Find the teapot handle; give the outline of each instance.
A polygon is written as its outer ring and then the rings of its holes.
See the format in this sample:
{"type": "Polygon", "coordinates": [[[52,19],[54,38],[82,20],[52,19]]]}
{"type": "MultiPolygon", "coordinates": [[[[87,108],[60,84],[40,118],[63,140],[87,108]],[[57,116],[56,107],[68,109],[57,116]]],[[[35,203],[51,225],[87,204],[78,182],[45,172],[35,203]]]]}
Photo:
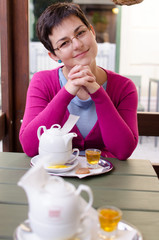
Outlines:
{"type": "Polygon", "coordinates": [[[79,149],[77,148],[73,148],[72,153],[76,152],[76,154],[73,159],[71,159],[67,162],[71,164],[72,163],[76,160],[79,155],[79,149]]]}
{"type": "Polygon", "coordinates": [[[45,126],[41,126],[38,128],[37,135],[39,140],[40,140],[41,134],[41,129],[43,129],[44,133],[46,131],[46,127],[45,126]]]}
{"type": "Polygon", "coordinates": [[[84,191],[88,194],[89,199],[88,203],[85,208],[81,217],[83,218],[92,205],[93,203],[93,194],[91,188],[85,185],[81,184],[81,186],[80,184],[77,190],[76,189],[76,194],[79,195],[80,195],[81,192],[84,191]]]}

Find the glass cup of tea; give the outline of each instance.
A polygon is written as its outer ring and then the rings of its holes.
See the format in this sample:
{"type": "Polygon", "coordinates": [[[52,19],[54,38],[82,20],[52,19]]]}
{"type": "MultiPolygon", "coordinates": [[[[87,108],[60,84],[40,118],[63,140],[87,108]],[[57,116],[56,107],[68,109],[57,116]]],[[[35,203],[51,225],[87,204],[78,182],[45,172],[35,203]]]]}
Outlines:
{"type": "Polygon", "coordinates": [[[93,167],[94,168],[98,167],[98,163],[100,159],[101,153],[102,152],[98,149],[86,149],[85,152],[86,159],[89,167],[93,167]]]}
{"type": "Polygon", "coordinates": [[[111,240],[115,239],[117,235],[117,232],[118,224],[122,217],[122,212],[119,208],[112,206],[103,206],[97,209],[99,222],[99,232],[98,232],[100,239],[111,240]]]}

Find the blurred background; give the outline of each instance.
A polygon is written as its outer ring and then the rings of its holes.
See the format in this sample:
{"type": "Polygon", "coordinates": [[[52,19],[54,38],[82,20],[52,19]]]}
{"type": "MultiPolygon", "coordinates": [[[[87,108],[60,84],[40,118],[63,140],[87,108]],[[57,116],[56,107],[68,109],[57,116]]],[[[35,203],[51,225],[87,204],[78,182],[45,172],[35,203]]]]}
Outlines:
{"type": "MultiPolygon", "coordinates": [[[[73,2],[78,3],[95,29],[98,46],[97,64],[100,66],[126,76],[132,79],[136,85],[138,91],[139,99],[138,111],[144,111],[159,112],[159,46],[158,42],[159,36],[159,16],[158,12],[159,6],[159,1],[155,0],[151,1],[145,0],[142,3],[129,6],[117,6],[110,0],[74,0],[73,2]]],[[[56,1],[50,0],[28,0],[29,12],[29,38],[28,42],[29,46],[29,77],[28,82],[32,78],[33,74],[38,71],[47,69],[51,69],[60,65],[51,59],[50,59],[47,51],[39,41],[38,41],[35,30],[36,23],[38,18],[45,8],[56,1]]],[[[151,158],[151,161],[155,162],[159,162],[159,146],[158,139],[153,137],[141,137],[138,146],[132,156],[134,158],[146,159],[151,158]]],[[[2,108],[1,90],[0,91],[0,112],[2,108]]],[[[0,151],[3,151],[3,146],[1,141],[0,144],[0,151]]],[[[0,81],[0,89],[1,87],[1,79],[0,81]]],[[[0,70],[0,77],[1,75],[1,68],[0,70]]]]}

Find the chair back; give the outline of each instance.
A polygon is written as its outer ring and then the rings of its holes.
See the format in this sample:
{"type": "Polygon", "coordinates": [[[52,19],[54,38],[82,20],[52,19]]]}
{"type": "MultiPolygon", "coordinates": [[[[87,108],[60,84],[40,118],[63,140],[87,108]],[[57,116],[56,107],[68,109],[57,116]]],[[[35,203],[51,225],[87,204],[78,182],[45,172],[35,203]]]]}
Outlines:
{"type": "Polygon", "coordinates": [[[141,103],[141,76],[139,75],[122,75],[132,80],[134,83],[137,89],[138,93],[138,109],[136,110],[141,111],[145,111],[145,109],[143,105],[141,103]]]}
{"type": "Polygon", "coordinates": [[[139,112],[137,113],[138,121],[138,126],[139,132],[139,136],[159,136],[159,112],[139,112]]]}
{"type": "MultiPolygon", "coordinates": [[[[139,112],[137,113],[138,121],[139,136],[153,136],[158,137],[159,135],[159,112],[139,112]]],[[[159,163],[155,163],[157,164],[153,164],[153,167],[156,172],[156,173],[159,179],[159,163]]]]}

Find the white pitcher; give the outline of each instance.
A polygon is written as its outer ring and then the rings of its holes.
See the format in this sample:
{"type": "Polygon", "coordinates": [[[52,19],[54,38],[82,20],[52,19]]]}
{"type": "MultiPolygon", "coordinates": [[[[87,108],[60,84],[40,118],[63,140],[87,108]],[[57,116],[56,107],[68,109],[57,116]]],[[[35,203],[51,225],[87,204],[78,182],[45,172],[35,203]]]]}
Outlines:
{"type": "Polygon", "coordinates": [[[79,150],[76,148],[72,149],[72,141],[73,137],[77,137],[77,133],[64,133],[59,124],[53,124],[50,129],[46,129],[46,127],[41,125],[38,129],[37,134],[39,141],[39,155],[42,156],[47,156],[47,159],[49,159],[50,164],[64,164],[69,161],[73,161],[77,158],[79,154],[79,150]],[[71,156],[75,151],[76,153],[75,158],[71,158],[71,156]],[[43,130],[43,132],[41,135],[41,130],[43,130]]]}
{"type": "Polygon", "coordinates": [[[38,235],[41,239],[50,240],[62,240],[70,238],[75,235],[82,220],[86,215],[93,202],[93,197],[91,189],[87,186],[82,184],[76,189],[73,184],[64,181],[61,177],[51,176],[48,175],[43,167],[40,165],[29,170],[19,181],[18,185],[24,188],[28,197],[29,205],[29,211],[28,215],[31,227],[34,233],[38,235]],[[86,206],[82,207],[80,203],[81,198],[80,195],[82,191],[85,191],[88,195],[89,200],[86,206]]]}

